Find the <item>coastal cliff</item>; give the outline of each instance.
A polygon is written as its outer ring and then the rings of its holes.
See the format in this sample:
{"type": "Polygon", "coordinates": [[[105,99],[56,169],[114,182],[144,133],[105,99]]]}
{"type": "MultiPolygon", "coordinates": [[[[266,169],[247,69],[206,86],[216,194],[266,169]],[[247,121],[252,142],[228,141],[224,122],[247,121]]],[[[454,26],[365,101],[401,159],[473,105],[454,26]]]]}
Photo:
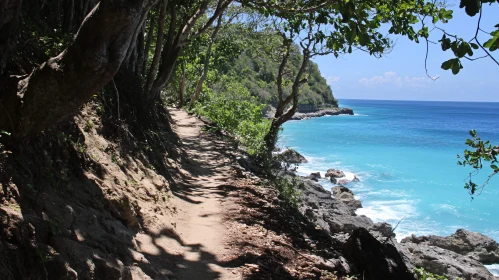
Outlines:
{"type": "Polygon", "coordinates": [[[405,238],[400,242],[397,241],[391,225],[387,223],[375,223],[368,217],[356,214],[356,210],[362,207],[361,202],[354,198],[353,192],[345,186],[335,186],[329,192],[313,179],[320,177],[320,173],[313,173],[309,176],[301,178],[292,172],[288,172],[282,175],[300,178],[301,199],[299,209],[304,215],[331,235],[343,250],[343,254],[353,267],[359,270],[368,271],[372,279],[411,279],[406,272],[418,267],[422,267],[432,273],[446,276],[450,279],[499,279],[491,274],[484,265],[499,262],[499,246],[497,242],[482,234],[459,229],[453,235],[445,237],[435,236],[412,236],[405,238]],[[355,246],[367,241],[368,246],[360,248],[355,246]],[[363,251],[355,254],[356,249],[363,251]],[[380,262],[379,257],[385,260],[380,262]]]}

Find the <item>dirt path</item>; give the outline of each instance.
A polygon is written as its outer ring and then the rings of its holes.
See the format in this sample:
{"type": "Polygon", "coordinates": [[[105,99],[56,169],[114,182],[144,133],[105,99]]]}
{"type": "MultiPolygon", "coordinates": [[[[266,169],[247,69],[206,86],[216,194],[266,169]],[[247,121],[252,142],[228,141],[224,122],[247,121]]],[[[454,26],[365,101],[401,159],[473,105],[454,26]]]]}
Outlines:
{"type": "Polygon", "coordinates": [[[187,160],[180,165],[180,176],[177,180],[176,186],[172,186],[173,193],[175,194],[178,213],[174,231],[174,238],[164,238],[158,241],[168,254],[179,256],[173,271],[173,279],[239,279],[236,271],[222,267],[223,263],[227,261],[229,253],[224,247],[224,241],[227,236],[227,230],[223,222],[225,195],[224,185],[231,179],[230,156],[225,150],[227,144],[209,137],[200,130],[204,123],[189,115],[185,111],[171,108],[170,112],[173,120],[173,126],[181,141],[182,152],[187,160]]]}

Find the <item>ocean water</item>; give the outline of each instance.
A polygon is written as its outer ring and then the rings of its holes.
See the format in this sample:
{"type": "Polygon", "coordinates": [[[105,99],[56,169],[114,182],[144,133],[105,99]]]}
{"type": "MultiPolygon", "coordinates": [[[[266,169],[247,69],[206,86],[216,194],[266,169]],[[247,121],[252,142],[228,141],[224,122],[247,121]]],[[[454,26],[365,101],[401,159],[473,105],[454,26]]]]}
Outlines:
{"type": "MultiPolygon", "coordinates": [[[[353,108],[356,114],[352,116],[330,116],[286,123],[279,142],[281,146],[294,148],[306,156],[310,163],[300,165],[298,172],[302,174],[319,171],[323,175],[328,168],[335,168],[354,173],[360,178],[360,182],[347,184],[364,206],[356,212],[367,216],[376,222],[385,221],[394,225],[399,224],[395,231],[398,240],[411,234],[422,235],[434,234],[439,235],[450,235],[460,228],[479,232],[499,241],[499,176],[493,178],[483,191],[472,200],[464,185],[467,174],[472,170],[457,165],[457,154],[462,154],[467,145],[463,144],[469,136],[468,131],[474,128],[482,139],[490,139],[494,143],[499,144],[499,103],[432,102],[400,101],[340,100],[340,106],[353,108]]],[[[491,169],[485,169],[474,179],[478,182],[483,182],[491,169]]],[[[326,180],[320,180],[323,187],[329,190],[333,185],[326,180]]]]}

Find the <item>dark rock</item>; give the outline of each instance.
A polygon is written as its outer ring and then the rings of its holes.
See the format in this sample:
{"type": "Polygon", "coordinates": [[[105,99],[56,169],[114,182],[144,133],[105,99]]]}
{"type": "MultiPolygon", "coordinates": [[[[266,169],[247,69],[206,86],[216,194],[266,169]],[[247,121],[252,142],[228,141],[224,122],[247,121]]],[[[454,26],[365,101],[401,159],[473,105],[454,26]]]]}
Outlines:
{"type": "Polygon", "coordinates": [[[379,223],[375,223],[372,228],[372,230],[380,233],[382,237],[388,238],[393,237],[395,237],[392,226],[389,224],[385,222],[381,222],[379,223]]]}
{"type": "Polygon", "coordinates": [[[345,175],[343,171],[335,169],[328,169],[325,175],[326,179],[327,177],[336,178],[340,178],[345,177],[345,175]]]}
{"type": "Polygon", "coordinates": [[[304,178],[306,178],[312,180],[316,182],[318,182],[318,179],[322,178],[321,177],[320,172],[314,172],[316,173],[312,173],[308,176],[304,178]]]}
{"type": "Polygon", "coordinates": [[[337,199],[338,199],[353,209],[354,212],[356,210],[363,207],[360,201],[354,198],[354,195],[352,191],[346,187],[342,186],[336,186],[331,189],[332,195],[337,199]]]}
{"type": "Polygon", "coordinates": [[[352,232],[352,234],[345,244],[343,252],[345,257],[350,263],[355,265],[355,271],[362,275],[362,279],[391,279],[395,280],[404,279],[415,279],[415,278],[411,271],[408,269],[396,247],[388,243],[384,244],[379,241],[375,238],[364,228],[358,228],[352,232]]]}
{"type": "Polygon", "coordinates": [[[423,267],[428,271],[435,274],[447,276],[450,279],[476,279],[485,280],[496,279],[481,263],[467,256],[461,255],[449,250],[434,246],[432,246],[422,243],[417,244],[407,242],[398,244],[398,248],[401,253],[404,254],[415,267],[423,267]]]}
{"type": "Polygon", "coordinates": [[[327,222],[329,226],[329,231],[332,233],[351,233],[355,230],[361,228],[370,229],[373,223],[368,217],[364,216],[354,216],[338,215],[334,215],[327,218],[327,222]]]}
{"type": "Polygon", "coordinates": [[[114,279],[131,280],[132,278],[130,268],[126,267],[118,260],[115,262],[110,261],[95,255],[92,259],[95,265],[95,269],[94,271],[95,275],[95,279],[114,279]]]}
{"type": "Polygon", "coordinates": [[[304,156],[303,156],[295,150],[293,149],[287,149],[287,150],[278,155],[278,158],[283,161],[288,163],[297,164],[302,163],[306,163],[308,162],[304,156]]]}
{"type": "Polygon", "coordinates": [[[314,210],[313,221],[331,234],[342,233],[350,233],[357,228],[362,227],[369,229],[373,227],[373,223],[368,217],[362,216],[357,216],[355,212],[361,204],[353,198],[353,194],[348,188],[342,187],[336,188],[336,196],[332,197],[330,192],[326,190],[319,184],[309,179],[302,179],[302,184],[300,184],[301,194],[301,210],[303,214],[310,208],[314,210]]]}
{"type": "Polygon", "coordinates": [[[240,166],[246,170],[254,173],[258,173],[259,169],[256,163],[251,159],[247,156],[240,156],[242,157],[237,157],[236,160],[240,166]]]}
{"type": "Polygon", "coordinates": [[[436,236],[434,235],[417,237],[413,235],[413,236],[404,238],[400,243],[408,243],[421,244],[438,247],[449,250],[461,255],[465,255],[484,264],[488,264],[499,263],[499,247],[497,242],[490,238],[482,234],[461,229],[459,229],[453,234],[446,237],[436,236]]]}
{"type": "Polygon", "coordinates": [[[354,113],[353,109],[349,108],[341,108],[339,114],[343,114],[354,115],[354,113]]]}
{"type": "MultiPolygon", "coordinates": [[[[337,115],[343,114],[352,115],[354,114],[353,110],[349,108],[335,108],[319,109],[310,107],[308,108],[303,108],[300,113],[300,111],[294,114],[294,116],[290,119],[295,120],[300,120],[312,118],[317,117],[337,115]]],[[[270,116],[269,113],[264,114],[269,118],[273,117],[273,115],[270,116]]],[[[276,112],[274,111],[268,111],[271,112],[276,112]]]]}

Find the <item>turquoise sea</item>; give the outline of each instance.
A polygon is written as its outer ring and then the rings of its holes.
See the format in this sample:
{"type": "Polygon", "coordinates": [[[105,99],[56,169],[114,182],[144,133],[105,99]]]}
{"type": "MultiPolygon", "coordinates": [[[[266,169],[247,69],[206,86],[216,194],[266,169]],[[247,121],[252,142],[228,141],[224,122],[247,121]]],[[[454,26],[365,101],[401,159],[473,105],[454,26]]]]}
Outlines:
{"type": "MultiPolygon", "coordinates": [[[[472,199],[464,186],[464,181],[471,170],[457,165],[457,154],[461,154],[467,146],[463,144],[469,136],[468,131],[474,128],[482,139],[488,139],[499,145],[499,103],[442,102],[353,100],[340,100],[340,106],[353,108],[356,114],[352,117],[348,115],[324,117],[286,123],[280,139],[280,146],[294,148],[306,156],[310,163],[300,165],[298,172],[307,175],[311,172],[320,171],[323,176],[327,168],[335,168],[354,173],[360,178],[360,182],[348,185],[362,202],[363,206],[357,213],[365,215],[376,221],[387,221],[394,225],[401,221],[395,231],[399,240],[409,234],[424,235],[430,234],[447,235],[454,233],[456,229],[463,228],[485,234],[499,242],[499,176],[491,181],[481,194],[472,199]]],[[[483,182],[491,169],[481,171],[476,182],[483,182]]],[[[320,182],[327,190],[333,185],[325,179],[320,182]]]]}

